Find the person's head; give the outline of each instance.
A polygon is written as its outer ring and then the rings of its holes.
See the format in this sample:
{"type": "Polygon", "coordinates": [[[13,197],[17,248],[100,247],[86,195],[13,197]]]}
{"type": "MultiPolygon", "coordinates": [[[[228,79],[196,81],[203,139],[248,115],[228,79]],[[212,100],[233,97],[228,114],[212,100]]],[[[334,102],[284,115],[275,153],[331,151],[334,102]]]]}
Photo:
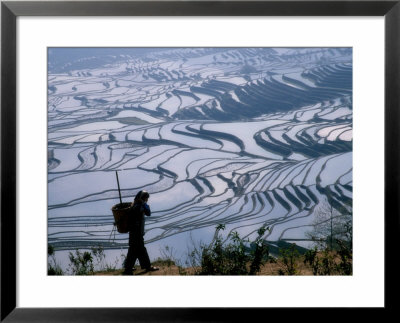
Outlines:
{"type": "Polygon", "coordinates": [[[141,197],[140,197],[143,202],[147,202],[149,198],[149,193],[146,191],[142,191],[141,197]]]}
{"type": "Polygon", "coordinates": [[[147,202],[149,198],[149,193],[147,191],[141,190],[143,191],[139,191],[136,195],[134,199],[134,202],[147,202]]]}

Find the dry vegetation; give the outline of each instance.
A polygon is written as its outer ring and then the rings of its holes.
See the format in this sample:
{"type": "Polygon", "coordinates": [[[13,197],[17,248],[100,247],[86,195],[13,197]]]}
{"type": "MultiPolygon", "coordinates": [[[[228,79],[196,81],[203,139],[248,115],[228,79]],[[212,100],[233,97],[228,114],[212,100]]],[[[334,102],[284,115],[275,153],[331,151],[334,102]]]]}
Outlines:
{"type": "MultiPolygon", "coordinates": [[[[200,269],[191,267],[187,268],[178,267],[172,260],[158,260],[152,263],[153,265],[159,267],[160,271],[150,272],[146,272],[139,267],[141,266],[136,266],[133,275],[142,276],[168,276],[191,275],[197,275],[200,269]]],[[[261,266],[260,271],[255,275],[266,276],[275,276],[282,275],[282,272],[287,275],[287,267],[281,258],[278,259],[268,262],[261,266]]],[[[312,276],[313,272],[312,268],[304,263],[304,256],[299,256],[299,258],[295,260],[294,267],[296,271],[295,275],[304,276],[312,276]]],[[[96,272],[95,275],[114,276],[122,275],[123,269],[118,269],[111,271],[104,271],[96,272]]],[[[329,256],[331,256],[335,264],[340,264],[340,258],[336,252],[330,252],[329,256]]],[[[324,256],[323,252],[318,252],[317,256],[321,258],[324,256]]]]}

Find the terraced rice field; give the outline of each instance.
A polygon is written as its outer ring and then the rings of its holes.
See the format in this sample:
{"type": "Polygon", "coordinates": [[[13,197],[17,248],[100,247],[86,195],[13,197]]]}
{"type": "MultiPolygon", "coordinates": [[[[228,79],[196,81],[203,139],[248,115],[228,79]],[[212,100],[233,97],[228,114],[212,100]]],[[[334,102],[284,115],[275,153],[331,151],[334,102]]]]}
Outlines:
{"type": "Polygon", "coordinates": [[[150,191],[151,218],[147,218],[145,240],[151,246],[172,245],[185,251],[190,237],[207,241],[212,238],[215,226],[222,223],[226,226],[225,235],[234,230],[245,237],[254,238],[259,227],[266,225],[270,227],[264,238],[269,241],[286,240],[308,245],[305,233],[310,230],[316,207],[327,202],[335,208],[349,208],[352,204],[352,50],[347,48],[213,48],[117,49],[94,49],[66,58],[73,49],[51,48],[49,52],[48,96],[48,241],[57,249],[85,248],[100,244],[107,248],[127,247],[127,234],[110,235],[113,229],[112,206],[119,202],[115,171],[119,173],[123,201],[130,201],[139,189],[150,191]]]}

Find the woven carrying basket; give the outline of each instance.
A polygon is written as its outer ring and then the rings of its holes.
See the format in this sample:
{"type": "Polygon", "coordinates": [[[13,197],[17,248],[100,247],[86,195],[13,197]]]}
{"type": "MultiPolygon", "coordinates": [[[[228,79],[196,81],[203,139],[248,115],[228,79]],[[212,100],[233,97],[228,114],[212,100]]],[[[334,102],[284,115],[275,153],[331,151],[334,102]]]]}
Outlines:
{"type": "Polygon", "coordinates": [[[129,232],[128,225],[128,217],[130,206],[131,208],[131,203],[127,202],[123,203],[125,202],[114,205],[111,209],[114,217],[115,222],[114,223],[117,227],[117,231],[120,233],[125,233],[129,232]]]}

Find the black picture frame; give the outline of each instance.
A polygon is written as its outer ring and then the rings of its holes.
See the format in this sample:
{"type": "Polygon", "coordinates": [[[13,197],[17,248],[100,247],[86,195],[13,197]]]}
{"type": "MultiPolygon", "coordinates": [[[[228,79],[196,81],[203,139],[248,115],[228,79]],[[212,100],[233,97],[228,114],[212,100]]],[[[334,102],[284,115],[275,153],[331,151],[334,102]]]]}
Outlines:
{"type": "Polygon", "coordinates": [[[17,40],[16,19],[20,16],[384,16],[385,24],[385,198],[385,308],[369,309],[369,317],[383,319],[382,315],[396,310],[396,289],[399,285],[399,278],[394,261],[398,251],[394,238],[399,236],[399,138],[400,58],[400,1],[367,1],[298,1],[95,1],[62,1],[2,1],[1,6],[1,322],[175,322],[201,322],[206,321],[219,322],[223,321],[230,322],[238,321],[243,315],[246,319],[256,319],[255,315],[271,319],[270,314],[278,312],[281,318],[300,315],[293,311],[301,311],[306,309],[270,308],[106,308],[17,308],[16,248],[17,244],[16,219],[17,166],[16,145],[17,128],[16,121],[16,48],[17,40]]]}

